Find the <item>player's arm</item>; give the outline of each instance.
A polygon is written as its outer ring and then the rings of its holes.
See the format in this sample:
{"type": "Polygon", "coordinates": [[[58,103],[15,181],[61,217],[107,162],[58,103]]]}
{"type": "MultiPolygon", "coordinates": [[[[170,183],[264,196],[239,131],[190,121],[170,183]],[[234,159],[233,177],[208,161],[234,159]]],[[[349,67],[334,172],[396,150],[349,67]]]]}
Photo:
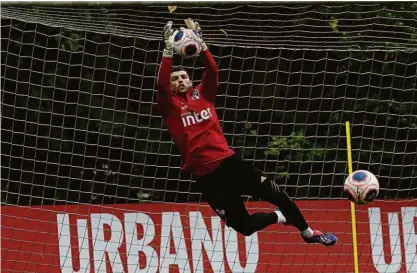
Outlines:
{"type": "Polygon", "coordinates": [[[157,85],[158,97],[163,96],[169,95],[170,85],[170,75],[172,64],[172,58],[169,58],[163,55],[159,69],[158,76],[157,85]]]}
{"type": "Polygon", "coordinates": [[[201,57],[202,57],[203,64],[205,68],[201,84],[201,91],[203,95],[204,96],[209,100],[214,102],[216,96],[219,83],[218,80],[218,68],[216,63],[211,53],[207,48],[206,50],[204,50],[201,57]]]}
{"type": "Polygon", "coordinates": [[[216,63],[211,53],[202,38],[202,33],[200,25],[196,22],[191,19],[186,19],[185,22],[188,28],[195,30],[199,34],[199,39],[198,41],[202,47],[202,51],[201,55],[204,67],[205,67],[204,72],[202,79],[201,86],[201,91],[204,97],[209,100],[213,102],[215,101],[217,90],[219,84],[218,79],[218,68],[216,63]]]}
{"type": "Polygon", "coordinates": [[[164,36],[165,46],[163,51],[163,55],[160,66],[158,75],[157,84],[157,103],[162,104],[169,101],[171,97],[170,82],[170,75],[172,66],[173,48],[173,43],[174,37],[176,33],[172,28],[172,21],[169,21],[166,25],[164,29],[164,36]]]}

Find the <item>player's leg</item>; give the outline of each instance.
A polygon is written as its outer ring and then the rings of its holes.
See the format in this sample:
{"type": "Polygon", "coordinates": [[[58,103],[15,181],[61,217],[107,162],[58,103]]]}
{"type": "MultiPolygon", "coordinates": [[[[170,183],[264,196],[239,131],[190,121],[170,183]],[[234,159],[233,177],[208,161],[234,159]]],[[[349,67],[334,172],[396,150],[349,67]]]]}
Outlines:
{"type": "Polygon", "coordinates": [[[338,238],[332,233],[324,233],[318,230],[314,230],[310,228],[305,219],[302,213],[298,207],[285,192],[280,190],[277,184],[273,181],[267,178],[264,185],[260,186],[260,189],[258,189],[258,194],[260,198],[271,203],[275,205],[279,208],[276,212],[278,213],[282,212],[282,213],[285,218],[285,224],[294,226],[300,231],[301,235],[305,242],[310,243],[320,243],[324,245],[329,246],[336,244],[338,238]]]}
{"type": "Polygon", "coordinates": [[[204,199],[224,222],[228,226],[245,236],[249,236],[255,232],[261,230],[270,225],[277,223],[278,218],[276,212],[266,213],[257,212],[259,213],[250,214],[247,210],[241,196],[242,194],[240,185],[241,181],[239,175],[238,175],[241,171],[236,163],[239,160],[235,157],[231,157],[223,162],[223,164],[216,170],[212,173],[204,177],[197,179],[197,184],[203,195],[204,199]]]}
{"type": "Polygon", "coordinates": [[[227,226],[232,228],[236,231],[245,236],[249,236],[256,232],[265,228],[273,224],[277,223],[277,216],[275,212],[267,213],[263,213],[259,212],[251,214],[248,212],[241,197],[239,196],[227,196],[215,195],[207,198],[207,202],[220,218],[224,221],[227,226]]]}
{"type": "Polygon", "coordinates": [[[285,223],[294,226],[299,230],[304,240],[308,243],[320,243],[327,246],[334,245],[337,241],[337,237],[331,233],[323,233],[317,230],[312,230],[307,223],[302,213],[296,204],[284,191],[280,190],[279,186],[272,180],[261,172],[248,163],[242,163],[246,166],[241,170],[245,170],[240,174],[246,178],[247,183],[244,184],[249,194],[256,198],[259,198],[275,205],[280,209],[276,211],[277,215],[282,214],[285,218],[285,223]]]}

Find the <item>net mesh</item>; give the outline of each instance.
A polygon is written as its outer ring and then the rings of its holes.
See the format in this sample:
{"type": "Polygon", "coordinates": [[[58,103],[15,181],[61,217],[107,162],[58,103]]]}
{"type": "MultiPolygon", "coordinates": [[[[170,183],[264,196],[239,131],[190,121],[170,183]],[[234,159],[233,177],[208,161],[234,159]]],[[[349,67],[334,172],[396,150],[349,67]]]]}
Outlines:
{"type": "MultiPolygon", "coordinates": [[[[189,175],[180,173],[180,158],[160,117],[155,111],[154,85],[162,47],[160,41],[75,30],[12,19],[2,19],[2,74],[3,78],[2,131],[3,182],[6,188],[3,200],[7,203],[36,204],[49,204],[63,201],[109,203],[137,200],[138,196],[152,197],[156,201],[197,201],[189,175]]],[[[290,195],[299,198],[340,198],[346,169],[346,157],[344,135],[344,120],[351,120],[354,169],[365,168],[379,175],[382,189],[381,198],[404,198],[416,196],[416,99],[415,95],[416,75],[416,50],[389,50],[355,51],[238,47],[210,45],[219,67],[220,89],[216,106],[226,136],[231,146],[244,159],[254,161],[257,167],[281,180],[290,195]]],[[[186,60],[175,58],[174,63],[180,63],[190,70],[192,78],[200,80],[202,73],[200,59],[186,60]]]]}
{"type": "Polygon", "coordinates": [[[319,4],[287,4],[257,5],[204,5],[193,6],[181,3],[171,15],[165,5],[146,6],[140,5],[135,8],[90,5],[77,7],[71,6],[15,6],[3,5],[1,13],[3,17],[12,18],[49,25],[89,31],[96,33],[105,33],[142,38],[148,40],[161,40],[161,32],[167,20],[173,20],[174,24],[183,24],[183,19],[189,17],[196,18],[204,27],[204,37],[208,43],[226,46],[308,48],[331,48],[372,49],[415,48],[417,36],[416,25],[416,3],[389,3],[319,4]]]}
{"type": "MultiPolygon", "coordinates": [[[[378,175],[381,188],[379,199],[415,199],[417,195],[417,85],[416,14],[413,8],[394,3],[389,5],[375,4],[240,6],[200,7],[180,6],[170,15],[165,5],[136,8],[37,6],[2,6],[1,46],[2,122],[1,156],[2,204],[17,205],[95,204],[134,203],[141,201],[160,203],[200,202],[200,195],[189,174],[180,172],[181,159],[155,107],[155,82],[162,53],[161,31],[167,20],[174,18],[174,25],[179,26],[184,17],[193,17],[201,23],[205,38],[218,64],[220,85],[216,109],[228,142],[238,155],[277,180],[291,197],[298,199],[339,199],[343,197],[343,183],[347,173],[345,131],[345,120],[351,121],[353,169],[367,169],[378,175]]],[[[173,63],[185,66],[197,84],[204,69],[199,59],[184,60],[175,55],[173,63]]],[[[331,261],[321,261],[327,267],[338,263],[346,273],[352,262],[343,262],[344,254],[336,253],[331,261]]],[[[290,262],[282,264],[306,269],[312,262],[299,263],[290,262]]],[[[293,250],[288,256],[296,256],[297,243],[282,243],[293,250]]],[[[86,215],[87,211],[73,211],[77,215],[86,215]]]]}

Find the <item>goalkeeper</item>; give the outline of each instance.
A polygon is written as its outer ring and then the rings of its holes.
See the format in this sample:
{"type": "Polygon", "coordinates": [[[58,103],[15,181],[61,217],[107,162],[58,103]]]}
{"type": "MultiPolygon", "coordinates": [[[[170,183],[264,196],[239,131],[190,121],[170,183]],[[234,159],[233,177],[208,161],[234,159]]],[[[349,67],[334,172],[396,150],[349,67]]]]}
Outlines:
{"type": "Polygon", "coordinates": [[[202,48],[202,60],[205,68],[201,83],[194,88],[186,70],[179,68],[172,68],[173,46],[174,37],[177,32],[172,29],[172,21],[168,22],[164,29],[165,46],[159,72],[157,86],[157,101],[159,110],[176,145],[179,149],[183,160],[183,170],[192,172],[196,179],[196,183],[208,204],[227,225],[243,235],[248,236],[273,224],[278,223],[295,226],[300,232],[302,239],[307,243],[318,243],[328,246],[334,245],[337,241],[337,237],[333,234],[311,229],[297,206],[284,191],[280,190],[277,184],[249,163],[244,161],[236,156],[234,151],[230,149],[224,136],[215,109],[215,100],[218,87],[218,69],[211,53],[202,39],[201,30],[197,22],[189,19],[185,20],[187,27],[197,31],[199,37],[195,38],[202,48]],[[244,193],[268,202],[278,207],[275,211],[268,213],[259,213],[250,214],[247,210],[241,197],[244,193]]]}

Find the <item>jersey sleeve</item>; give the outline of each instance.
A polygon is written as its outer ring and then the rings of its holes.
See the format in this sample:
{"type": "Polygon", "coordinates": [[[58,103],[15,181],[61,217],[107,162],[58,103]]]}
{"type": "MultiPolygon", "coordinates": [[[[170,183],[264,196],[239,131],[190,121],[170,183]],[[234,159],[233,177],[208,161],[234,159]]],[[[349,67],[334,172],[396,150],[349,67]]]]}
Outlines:
{"type": "Polygon", "coordinates": [[[157,102],[159,110],[163,116],[166,112],[167,112],[171,101],[172,95],[170,85],[170,76],[172,65],[172,58],[170,58],[162,57],[162,58],[159,70],[157,82],[157,102]]]}
{"type": "Polygon", "coordinates": [[[202,59],[204,67],[204,73],[202,78],[201,87],[201,91],[203,96],[208,100],[214,103],[216,96],[219,83],[218,80],[218,68],[216,63],[212,55],[209,50],[205,50],[202,55],[202,59]]]}

